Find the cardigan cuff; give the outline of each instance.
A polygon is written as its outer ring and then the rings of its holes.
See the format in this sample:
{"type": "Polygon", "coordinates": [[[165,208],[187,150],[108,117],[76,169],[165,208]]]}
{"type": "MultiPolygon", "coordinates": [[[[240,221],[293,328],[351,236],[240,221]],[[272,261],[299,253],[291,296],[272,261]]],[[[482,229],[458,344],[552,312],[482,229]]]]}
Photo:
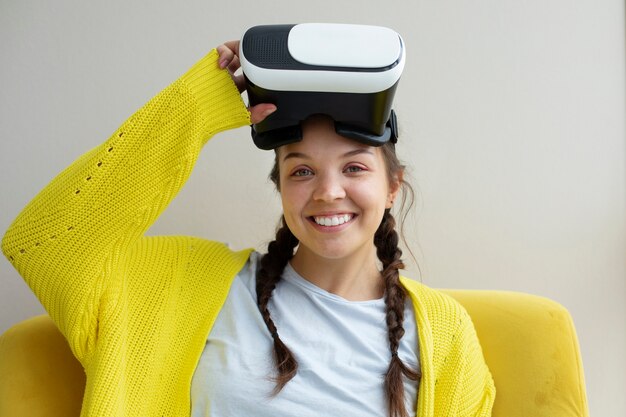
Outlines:
{"type": "Polygon", "coordinates": [[[187,86],[195,98],[200,111],[204,117],[202,136],[205,142],[213,135],[222,131],[250,124],[250,115],[236,86],[227,69],[220,69],[218,64],[219,54],[215,48],[192,67],[181,77],[181,81],[187,86]]]}

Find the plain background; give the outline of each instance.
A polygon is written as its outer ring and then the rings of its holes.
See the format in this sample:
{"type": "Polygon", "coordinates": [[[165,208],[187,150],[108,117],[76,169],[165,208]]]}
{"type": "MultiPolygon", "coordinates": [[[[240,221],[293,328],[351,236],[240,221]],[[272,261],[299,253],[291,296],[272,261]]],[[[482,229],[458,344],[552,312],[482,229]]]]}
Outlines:
{"type": "MultiPolygon", "coordinates": [[[[16,1],[0,0],[0,230],[6,230],[21,208],[60,170],[81,154],[106,139],[133,112],[220,42],[238,38],[247,27],[259,24],[322,21],[384,25],[401,32],[408,48],[407,63],[395,102],[401,125],[399,152],[408,165],[417,193],[416,209],[407,226],[407,235],[422,273],[411,260],[407,275],[434,287],[497,289],[521,291],[553,298],[571,311],[578,331],[586,375],[591,416],[626,416],[625,119],[625,65],[624,2],[615,0],[455,0],[420,0],[367,2],[362,0],[296,2],[292,0],[220,2],[200,1],[16,1]]],[[[188,184],[149,233],[154,234],[192,234],[230,242],[233,247],[263,247],[272,234],[280,213],[279,199],[267,179],[273,154],[253,149],[247,128],[220,134],[207,145],[188,184]]],[[[5,258],[0,259],[0,333],[14,323],[44,311],[5,258]]]]}

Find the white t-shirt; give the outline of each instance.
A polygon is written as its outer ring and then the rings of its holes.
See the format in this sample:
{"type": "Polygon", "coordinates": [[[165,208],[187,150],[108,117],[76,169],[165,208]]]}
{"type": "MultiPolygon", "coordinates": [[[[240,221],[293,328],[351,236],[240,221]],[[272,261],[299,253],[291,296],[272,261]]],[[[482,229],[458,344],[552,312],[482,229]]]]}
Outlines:
{"type": "MultiPolygon", "coordinates": [[[[269,303],[270,312],[281,339],[295,355],[299,365],[296,375],[276,397],[270,396],[275,384],[270,378],[274,375],[272,339],[256,304],[256,268],[261,255],[255,252],[241,272],[236,276],[224,305],[211,331],[194,375],[191,389],[192,417],[205,417],[356,416],[387,416],[383,385],[383,378],[391,357],[388,343],[384,300],[350,301],[321,289],[297,274],[291,266],[287,265],[269,303]]],[[[408,299],[405,306],[404,335],[400,342],[399,356],[409,366],[418,369],[419,359],[417,331],[412,304],[408,299]]],[[[405,394],[407,409],[411,416],[415,416],[417,383],[405,380],[405,394]]]]}

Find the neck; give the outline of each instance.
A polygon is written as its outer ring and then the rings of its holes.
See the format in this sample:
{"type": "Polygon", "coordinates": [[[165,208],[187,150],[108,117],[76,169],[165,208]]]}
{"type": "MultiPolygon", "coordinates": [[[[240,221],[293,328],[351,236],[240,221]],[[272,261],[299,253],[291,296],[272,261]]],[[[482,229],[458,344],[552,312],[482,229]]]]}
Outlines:
{"type": "Polygon", "coordinates": [[[320,288],[350,301],[364,301],[382,298],[384,291],[384,285],[378,268],[375,247],[370,252],[353,256],[348,259],[332,259],[321,257],[309,251],[305,248],[299,247],[296,253],[290,262],[295,271],[304,278],[320,288]]]}

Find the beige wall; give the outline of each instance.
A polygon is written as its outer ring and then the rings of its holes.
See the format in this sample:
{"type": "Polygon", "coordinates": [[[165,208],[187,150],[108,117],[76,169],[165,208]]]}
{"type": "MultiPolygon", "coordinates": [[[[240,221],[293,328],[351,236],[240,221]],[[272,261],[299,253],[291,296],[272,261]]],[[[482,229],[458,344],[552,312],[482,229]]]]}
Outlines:
{"type": "MultiPolygon", "coordinates": [[[[587,380],[591,416],[626,416],[625,125],[625,78],[624,3],[616,0],[551,0],[427,1],[365,2],[361,0],[302,2],[286,1],[236,1],[217,9],[211,1],[36,1],[0,1],[0,230],[5,230],[15,214],[58,172],[75,157],[105,139],[126,117],[220,41],[239,37],[245,28],[254,24],[332,21],[388,25],[401,32],[408,46],[408,62],[396,100],[402,131],[400,151],[412,172],[419,199],[415,220],[407,229],[426,284],[437,287],[510,289],[543,295],[559,301],[571,311],[579,334],[587,380]]],[[[235,246],[261,246],[271,235],[279,213],[278,200],[266,180],[272,157],[251,147],[247,128],[220,135],[207,146],[189,183],[153,229],[151,233],[194,234],[231,242],[235,246]]],[[[0,332],[19,320],[43,311],[7,261],[0,259],[0,332]]],[[[414,266],[406,274],[419,277],[414,266]]]]}

